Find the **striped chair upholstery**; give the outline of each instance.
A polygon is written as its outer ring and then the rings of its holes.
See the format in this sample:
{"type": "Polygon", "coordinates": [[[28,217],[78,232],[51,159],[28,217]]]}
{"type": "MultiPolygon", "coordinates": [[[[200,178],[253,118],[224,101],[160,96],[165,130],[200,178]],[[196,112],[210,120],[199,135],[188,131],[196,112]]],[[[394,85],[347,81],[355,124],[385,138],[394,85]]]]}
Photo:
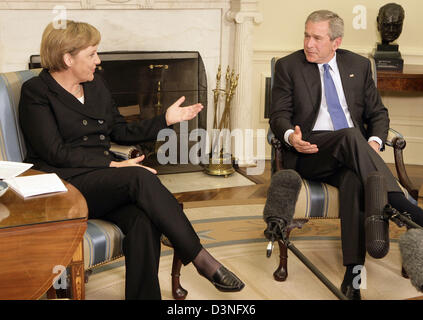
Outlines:
{"type": "Polygon", "coordinates": [[[90,269],[94,267],[114,260],[123,256],[122,249],[122,242],[124,238],[124,235],[118,226],[105,220],[97,219],[89,219],[87,223],[87,229],[84,235],[84,261],[85,269],[90,269]]]}
{"type": "MultiPolygon", "coordinates": [[[[323,218],[334,219],[339,218],[339,210],[338,189],[328,184],[303,179],[303,184],[300,190],[297,203],[295,208],[294,219],[302,219],[323,218]]],[[[399,184],[404,193],[409,200],[416,204],[418,203],[411,197],[406,189],[399,184]]]]}
{"type": "MultiPolygon", "coordinates": [[[[26,150],[25,145],[18,121],[18,108],[22,83],[40,73],[41,69],[27,70],[0,74],[0,160],[21,162],[25,158],[26,150]]],[[[85,268],[89,269],[100,264],[106,263],[122,256],[122,241],[124,237],[122,231],[114,224],[106,221],[94,219],[88,221],[87,231],[84,236],[84,246],[85,268]]]]}
{"type": "Polygon", "coordinates": [[[39,74],[42,69],[35,69],[16,72],[12,72],[0,74],[0,160],[21,162],[24,158],[26,151],[24,140],[18,123],[18,109],[21,87],[25,81],[39,74]]]}

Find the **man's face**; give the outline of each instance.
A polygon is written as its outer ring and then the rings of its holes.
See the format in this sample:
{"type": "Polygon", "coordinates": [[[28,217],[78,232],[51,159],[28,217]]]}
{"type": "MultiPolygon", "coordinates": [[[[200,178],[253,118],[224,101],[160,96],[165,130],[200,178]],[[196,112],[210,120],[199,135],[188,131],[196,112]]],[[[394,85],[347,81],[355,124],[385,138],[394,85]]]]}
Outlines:
{"type": "Polygon", "coordinates": [[[304,40],[304,50],[306,57],[307,61],[314,63],[326,63],[330,61],[333,57],[335,52],[340,45],[343,38],[340,37],[330,41],[329,32],[329,21],[313,22],[308,21],[305,27],[304,40]]]}

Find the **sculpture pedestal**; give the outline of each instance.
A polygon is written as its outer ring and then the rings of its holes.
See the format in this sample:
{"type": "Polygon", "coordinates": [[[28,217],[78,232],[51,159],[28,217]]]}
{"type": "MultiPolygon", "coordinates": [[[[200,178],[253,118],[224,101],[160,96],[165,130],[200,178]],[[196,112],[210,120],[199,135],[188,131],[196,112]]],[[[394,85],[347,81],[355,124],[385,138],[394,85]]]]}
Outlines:
{"type": "Polygon", "coordinates": [[[404,62],[398,49],[398,45],[382,44],[378,44],[374,54],[374,58],[377,70],[386,70],[393,71],[402,72],[404,62]]]}

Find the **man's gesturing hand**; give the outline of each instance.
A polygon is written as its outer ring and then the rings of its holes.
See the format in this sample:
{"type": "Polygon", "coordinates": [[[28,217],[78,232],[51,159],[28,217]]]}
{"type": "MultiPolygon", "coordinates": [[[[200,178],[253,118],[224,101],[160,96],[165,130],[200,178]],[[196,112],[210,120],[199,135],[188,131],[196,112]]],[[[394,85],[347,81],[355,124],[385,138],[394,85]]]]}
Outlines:
{"type": "Polygon", "coordinates": [[[368,142],[371,147],[375,150],[375,152],[379,154],[380,152],[380,147],[379,143],[373,140],[368,142]]]}
{"type": "Polygon", "coordinates": [[[295,126],[295,128],[294,132],[290,134],[288,139],[290,143],[298,152],[303,153],[311,154],[313,153],[317,153],[318,151],[317,145],[313,144],[310,144],[309,142],[302,140],[302,133],[299,126],[295,126]]]}

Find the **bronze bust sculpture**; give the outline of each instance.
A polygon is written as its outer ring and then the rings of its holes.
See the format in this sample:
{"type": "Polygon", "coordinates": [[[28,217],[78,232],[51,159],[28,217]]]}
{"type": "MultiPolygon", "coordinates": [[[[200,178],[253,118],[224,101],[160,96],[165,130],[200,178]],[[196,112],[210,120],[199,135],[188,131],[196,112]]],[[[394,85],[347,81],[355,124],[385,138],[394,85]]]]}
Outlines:
{"type": "Polygon", "coordinates": [[[403,10],[402,6],[395,3],[390,3],[381,7],[378,14],[377,21],[378,31],[380,32],[382,40],[382,44],[388,44],[398,38],[402,31],[403,23],[405,15],[404,8],[403,10]]]}
{"type": "Polygon", "coordinates": [[[374,56],[377,70],[383,70],[402,71],[403,67],[403,60],[398,49],[399,48],[398,44],[389,44],[401,35],[405,13],[401,5],[394,3],[388,3],[380,8],[377,18],[377,26],[381,36],[382,43],[377,44],[377,47],[374,56]]]}

